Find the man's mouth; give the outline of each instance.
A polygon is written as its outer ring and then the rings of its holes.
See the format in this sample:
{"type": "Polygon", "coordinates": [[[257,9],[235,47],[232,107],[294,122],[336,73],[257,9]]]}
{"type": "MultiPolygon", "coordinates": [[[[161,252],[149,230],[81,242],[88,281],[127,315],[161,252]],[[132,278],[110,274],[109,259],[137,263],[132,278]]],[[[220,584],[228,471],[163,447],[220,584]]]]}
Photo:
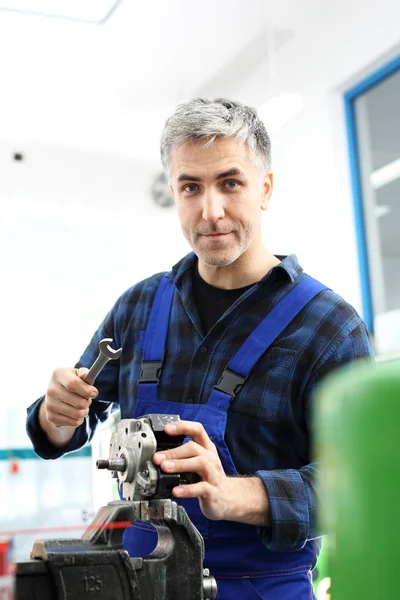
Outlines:
{"type": "Polygon", "coordinates": [[[228,235],[232,232],[213,232],[209,233],[206,233],[200,234],[206,237],[213,238],[222,237],[228,235]]]}

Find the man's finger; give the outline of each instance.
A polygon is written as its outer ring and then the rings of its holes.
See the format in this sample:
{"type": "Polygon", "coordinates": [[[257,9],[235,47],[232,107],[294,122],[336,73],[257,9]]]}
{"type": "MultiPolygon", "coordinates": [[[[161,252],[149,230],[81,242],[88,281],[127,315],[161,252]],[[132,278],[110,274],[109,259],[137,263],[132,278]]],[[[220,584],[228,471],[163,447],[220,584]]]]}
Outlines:
{"type": "Polygon", "coordinates": [[[76,373],[79,378],[84,380],[85,377],[89,371],[89,369],[85,367],[81,367],[77,369],[76,368],[76,373]]]}
{"type": "Polygon", "coordinates": [[[217,482],[215,466],[206,456],[202,455],[190,458],[177,460],[167,460],[162,462],[161,465],[162,470],[168,473],[196,473],[204,480],[208,481],[211,485],[215,485],[217,482]]]}
{"type": "Polygon", "coordinates": [[[211,492],[212,488],[210,484],[206,481],[202,481],[197,483],[188,485],[180,486],[173,488],[172,492],[174,496],[181,498],[203,498],[207,496],[211,492]]]}
{"type": "Polygon", "coordinates": [[[84,398],[95,398],[98,394],[98,390],[93,386],[85,382],[77,373],[81,370],[76,369],[71,369],[71,371],[60,370],[58,374],[57,380],[66,390],[84,398]]]}
{"type": "Polygon", "coordinates": [[[90,407],[92,400],[73,393],[69,392],[62,388],[55,391],[53,391],[49,388],[47,396],[47,405],[51,407],[52,409],[61,404],[69,406],[73,409],[83,410],[90,407]]]}
{"type": "Polygon", "coordinates": [[[59,427],[64,426],[79,427],[84,421],[84,417],[81,418],[77,417],[73,418],[69,416],[58,413],[53,413],[52,411],[48,411],[46,417],[49,422],[59,427]]]}
{"type": "Polygon", "coordinates": [[[161,464],[165,460],[183,459],[205,454],[209,452],[194,441],[190,441],[175,448],[158,452],[153,457],[155,464],[161,464]]]}
{"type": "Polygon", "coordinates": [[[204,448],[211,451],[214,449],[214,444],[210,439],[202,424],[198,422],[181,420],[183,421],[176,421],[165,426],[165,432],[171,435],[183,435],[187,437],[191,437],[194,441],[204,448]]]}
{"type": "Polygon", "coordinates": [[[87,405],[83,407],[78,409],[64,402],[52,403],[51,402],[47,404],[47,412],[53,416],[62,417],[60,418],[67,417],[73,419],[83,419],[89,412],[89,406],[87,405]]]}

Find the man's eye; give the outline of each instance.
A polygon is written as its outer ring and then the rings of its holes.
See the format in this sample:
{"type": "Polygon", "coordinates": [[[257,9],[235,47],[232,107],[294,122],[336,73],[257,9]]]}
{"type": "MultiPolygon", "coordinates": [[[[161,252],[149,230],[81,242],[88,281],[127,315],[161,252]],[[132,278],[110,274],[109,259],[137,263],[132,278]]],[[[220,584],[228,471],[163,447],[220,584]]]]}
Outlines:
{"type": "Polygon", "coordinates": [[[225,182],[225,186],[229,188],[233,189],[239,185],[237,181],[231,180],[225,182]]]}
{"type": "Polygon", "coordinates": [[[184,186],[183,191],[191,193],[195,192],[197,189],[197,185],[195,184],[188,184],[184,186]]]}

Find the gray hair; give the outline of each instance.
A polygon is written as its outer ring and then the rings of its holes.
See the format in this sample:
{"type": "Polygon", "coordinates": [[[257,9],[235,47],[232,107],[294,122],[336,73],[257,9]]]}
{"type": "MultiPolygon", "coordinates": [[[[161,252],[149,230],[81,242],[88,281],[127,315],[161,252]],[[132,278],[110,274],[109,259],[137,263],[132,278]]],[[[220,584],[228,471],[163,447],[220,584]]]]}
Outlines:
{"type": "Polygon", "coordinates": [[[205,147],[213,144],[217,138],[227,138],[232,137],[247,144],[254,163],[260,171],[269,171],[271,167],[271,144],[269,136],[263,123],[258,117],[255,109],[237,102],[222,98],[210,99],[196,98],[178,106],[174,114],[166,121],[161,138],[161,160],[164,168],[168,174],[173,150],[179,146],[191,140],[206,139],[205,147]]]}

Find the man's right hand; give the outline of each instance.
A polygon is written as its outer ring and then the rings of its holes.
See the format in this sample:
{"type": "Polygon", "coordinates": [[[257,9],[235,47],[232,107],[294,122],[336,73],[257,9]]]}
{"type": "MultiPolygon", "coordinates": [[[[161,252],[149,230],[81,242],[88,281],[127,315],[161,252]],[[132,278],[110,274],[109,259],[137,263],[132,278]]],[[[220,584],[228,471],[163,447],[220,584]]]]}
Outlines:
{"type": "Polygon", "coordinates": [[[89,369],[60,368],[55,370],[49,383],[46,395],[40,407],[39,414],[39,421],[40,425],[53,445],[59,447],[67,445],[74,433],[76,428],[82,424],[88,412],[92,401],[98,394],[97,389],[83,380],[89,369]]]}

